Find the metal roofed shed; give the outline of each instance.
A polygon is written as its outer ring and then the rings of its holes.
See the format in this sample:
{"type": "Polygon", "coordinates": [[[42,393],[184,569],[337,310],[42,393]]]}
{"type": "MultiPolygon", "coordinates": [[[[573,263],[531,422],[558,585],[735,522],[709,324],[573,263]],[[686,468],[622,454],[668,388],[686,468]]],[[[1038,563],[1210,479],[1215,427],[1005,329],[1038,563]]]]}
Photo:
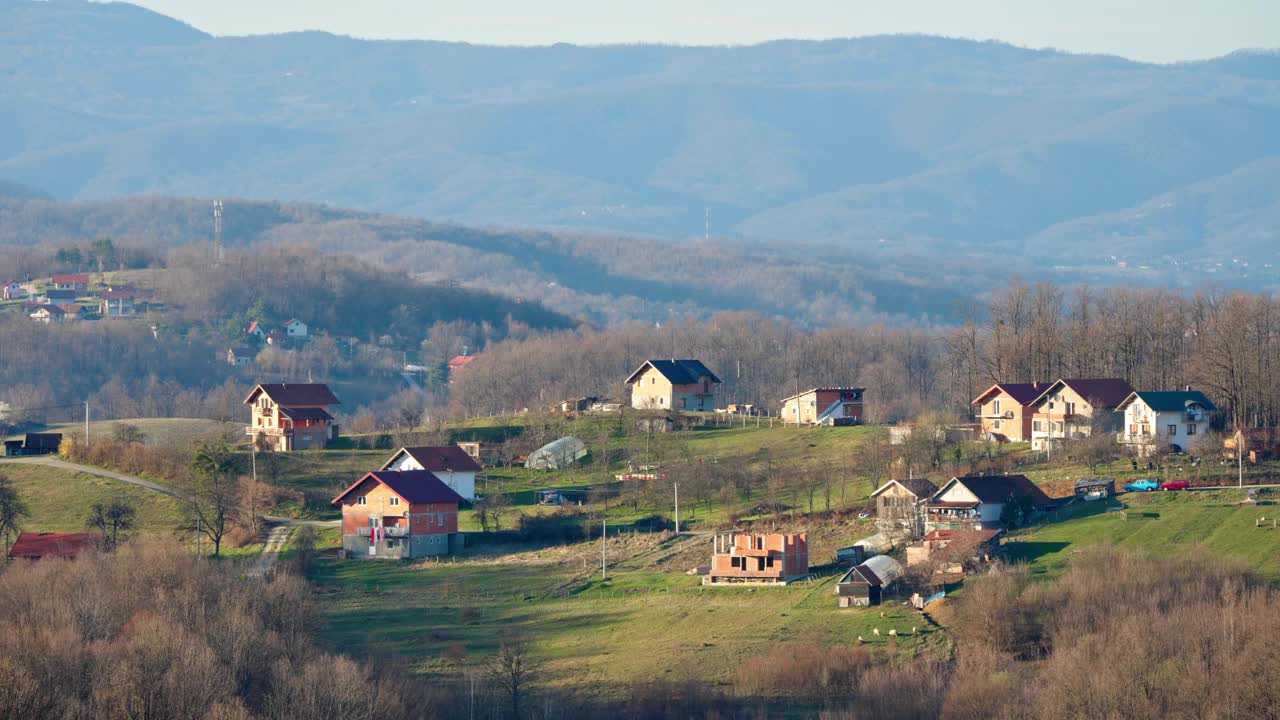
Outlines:
{"type": "Polygon", "coordinates": [[[1115,496],[1116,492],[1115,480],[1110,478],[1089,478],[1077,480],[1074,486],[1074,493],[1077,499],[1088,501],[1110,498],[1115,496]]]}
{"type": "Polygon", "coordinates": [[[567,469],[588,454],[585,444],[575,437],[569,436],[553,441],[529,454],[525,464],[527,469],[556,470],[567,469]]]}
{"type": "Polygon", "coordinates": [[[839,607],[843,608],[876,605],[880,604],[884,594],[903,574],[902,565],[896,560],[884,554],[871,558],[846,572],[837,583],[835,589],[839,607]]]}

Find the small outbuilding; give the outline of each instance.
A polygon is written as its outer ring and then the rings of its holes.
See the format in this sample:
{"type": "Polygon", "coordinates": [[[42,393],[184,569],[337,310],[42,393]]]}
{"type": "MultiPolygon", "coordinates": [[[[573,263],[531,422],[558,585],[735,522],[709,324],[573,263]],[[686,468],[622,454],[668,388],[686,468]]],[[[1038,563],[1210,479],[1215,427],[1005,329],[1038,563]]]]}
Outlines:
{"type": "Polygon", "coordinates": [[[1106,478],[1079,479],[1074,486],[1074,494],[1077,499],[1085,501],[1100,500],[1116,496],[1116,484],[1114,479],[1106,478]]]}
{"type": "Polygon", "coordinates": [[[86,551],[95,549],[101,537],[90,533],[64,533],[22,532],[11,548],[9,554],[9,558],[37,560],[48,557],[73,558],[86,551]]]}
{"type": "Polygon", "coordinates": [[[5,441],[5,456],[23,456],[57,454],[64,436],[59,433],[27,433],[24,441],[13,440],[5,441]]]}
{"type": "Polygon", "coordinates": [[[839,607],[843,608],[878,605],[892,586],[903,574],[902,566],[894,558],[884,555],[871,558],[847,571],[837,583],[835,589],[839,607]]]}

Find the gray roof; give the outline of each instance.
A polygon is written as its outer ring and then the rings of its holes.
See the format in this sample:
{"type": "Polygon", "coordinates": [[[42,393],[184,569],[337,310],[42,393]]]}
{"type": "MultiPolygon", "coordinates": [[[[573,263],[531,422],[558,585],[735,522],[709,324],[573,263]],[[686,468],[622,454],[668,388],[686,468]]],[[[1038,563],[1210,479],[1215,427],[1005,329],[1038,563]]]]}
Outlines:
{"type": "Polygon", "coordinates": [[[1198,404],[1210,411],[1217,410],[1216,406],[1201,391],[1135,391],[1130,397],[1126,399],[1125,404],[1129,403],[1133,397],[1137,397],[1153,410],[1159,412],[1179,412],[1183,411],[1192,404],[1198,404]]]}
{"type": "Polygon", "coordinates": [[[887,555],[878,555],[851,569],[839,580],[839,584],[854,582],[864,582],[870,585],[882,586],[890,584],[902,575],[902,566],[898,561],[887,555]]]}
{"type": "Polygon", "coordinates": [[[635,382],[646,367],[652,367],[673,384],[684,385],[697,383],[703,377],[708,377],[713,383],[721,383],[720,379],[711,372],[701,361],[693,359],[657,359],[648,361],[635,371],[628,379],[628,383],[635,382]]]}

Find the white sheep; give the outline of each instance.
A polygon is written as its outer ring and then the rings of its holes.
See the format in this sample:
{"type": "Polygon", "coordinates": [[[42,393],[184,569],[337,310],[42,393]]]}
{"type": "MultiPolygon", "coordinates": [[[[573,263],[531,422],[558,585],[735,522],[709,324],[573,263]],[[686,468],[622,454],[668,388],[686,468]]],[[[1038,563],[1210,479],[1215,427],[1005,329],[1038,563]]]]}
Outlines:
{"type": "Polygon", "coordinates": [[[911,630],[911,634],[914,635],[918,634],[917,633],[917,627],[915,626],[913,626],[911,630]]]}
{"type": "Polygon", "coordinates": [[[881,611],[880,613],[880,617],[884,619],[886,615],[884,611],[881,611]]]}
{"type": "Polygon", "coordinates": [[[891,637],[896,637],[897,633],[896,629],[892,629],[888,631],[888,635],[891,637]]]}
{"type": "Polygon", "coordinates": [[[865,642],[864,638],[860,635],[857,638],[858,643],[860,643],[860,644],[865,642]]]}
{"type": "Polygon", "coordinates": [[[873,634],[878,637],[881,634],[879,629],[878,628],[874,628],[873,630],[873,634]]]}

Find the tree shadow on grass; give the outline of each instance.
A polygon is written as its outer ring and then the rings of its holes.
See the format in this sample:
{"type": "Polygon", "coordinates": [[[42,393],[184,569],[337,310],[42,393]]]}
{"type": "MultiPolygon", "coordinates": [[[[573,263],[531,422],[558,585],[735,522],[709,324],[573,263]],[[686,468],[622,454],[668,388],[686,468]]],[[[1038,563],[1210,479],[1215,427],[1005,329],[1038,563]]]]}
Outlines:
{"type": "Polygon", "coordinates": [[[1060,552],[1069,546],[1069,542],[1053,541],[1011,541],[1004,544],[1004,549],[1011,561],[1031,563],[1049,554],[1060,552]]]}

